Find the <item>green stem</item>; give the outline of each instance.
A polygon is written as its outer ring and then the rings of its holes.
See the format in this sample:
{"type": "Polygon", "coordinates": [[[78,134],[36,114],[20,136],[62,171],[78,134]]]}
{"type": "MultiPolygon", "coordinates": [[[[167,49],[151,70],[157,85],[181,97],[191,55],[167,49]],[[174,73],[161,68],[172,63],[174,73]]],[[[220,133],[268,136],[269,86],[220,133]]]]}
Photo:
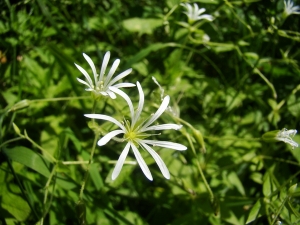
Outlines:
{"type": "Polygon", "coordinates": [[[77,96],[73,97],[64,97],[54,98],[42,99],[38,99],[30,100],[30,102],[42,102],[61,101],[75,100],[80,99],[87,99],[91,97],[89,96],[82,96],[76,97],[77,96]]]}
{"type": "Polygon", "coordinates": [[[88,178],[90,166],[92,162],[94,153],[95,152],[96,144],[99,136],[100,135],[96,134],[95,135],[94,141],[92,149],[90,156],[90,157],[86,170],[84,177],[84,179],[80,190],[79,199],[82,200],[83,198],[83,192],[88,178]]]}
{"type": "MultiPolygon", "coordinates": [[[[40,150],[48,156],[46,157],[49,157],[51,161],[57,163],[56,157],[55,159],[48,151],[44,149],[32,140],[28,135],[25,129],[25,133],[24,137],[36,147],[40,150]]],[[[22,134],[21,138],[23,136],[22,134]]]]}
{"type": "Polygon", "coordinates": [[[48,196],[48,194],[50,183],[51,182],[54,175],[56,171],[57,165],[56,163],[53,168],[49,177],[45,186],[45,191],[43,203],[43,213],[40,223],[40,225],[43,225],[44,219],[50,207],[50,203],[48,209],[46,209],[46,205],[48,196]]]}
{"type": "Polygon", "coordinates": [[[61,163],[64,165],[69,165],[84,164],[88,164],[91,162],[89,161],[62,161],[61,163]]]}
{"type": "MultiPolygon", "coordinates": [[[[96,148],[96,144],[99,137],[99,133],[95,133],[95,136],[91,152],[90,156],[86,170],[84,177],[84,179],[80,190],[79,199],[82,200],[83,198],[83,192],[85,188],[86,183],[88,178],[90,166],[92,162],[94,153],[96,148]]],[[[92,113],[95,113],[97,101],[95,99],[94,101],[92,111],[92,113]]],[[[92,120],[93,124],[95,122],[94,117],[92,120]]]]}
{"type": "Polygon", "coordinates": [[[0,145],[0,149],[1,148],[9,143],[14,142],[25,138],[23,137],[16,137],[18,138],[14,138],[4,142],[0,145]]]}
{"type": "Polygon", "coordinates": [[[206,179],[202,169],[198,158],[193,144],[191,139],[188,133],[187,132],[186,136],[191,147],[196,159],[197,165],[198,170],[202,179],[207,190],[210,196],[210,200],[212,204],[214,201],[214,195],[206,179]]]}

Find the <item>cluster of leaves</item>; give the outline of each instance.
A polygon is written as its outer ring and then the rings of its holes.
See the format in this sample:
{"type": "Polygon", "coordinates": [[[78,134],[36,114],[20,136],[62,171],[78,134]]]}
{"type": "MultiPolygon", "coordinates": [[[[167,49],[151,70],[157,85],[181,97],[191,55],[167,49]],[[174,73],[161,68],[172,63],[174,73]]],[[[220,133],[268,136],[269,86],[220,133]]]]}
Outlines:
{"type": "MultiPolygon", "coordinates": [[[[299,181],[300,148],[292,149],[284,143],[263,143],[258,138],[267,131],[285,128],[298,129],[300,116],[300,72],[299,67],[300,17],[294,14],[286,18],[282,16],[284,1],[245,0],[241,1],[217,0],[197,0],[199,7],[206,7],[206,12],[214,16],[214,21],[210,22],[203,20],[193,24],[188,23],[179,0],[166,0],[120,1],[116,0],[62,1],[29,0],[17,1],[0,1],[0,75],[0,87],[0,224],[214,224],[278,224],[296,224],[300,222],[299,189],[296,185],[299,181]],[[123,146],[115,142],[96,149],[82,200],[78,202],[80,190],[87,165],[81,162],[88,160],[93,143],[93,130],[88,127],[88,119],[83,117],[83,113],[90,113],[94,102],[75,78],[82,76],[73,63],[89,68],[81,53],[86,52],[99,67],[104,54],[109,49],[114,57],[121,58],[120,71],[132,67],[134,71],[126,79],[131,82],[139,81],[143,86],[147,102],[145,111],[152,112],[161,102],[161,91],[152,80],[153,75],[172,99],[171,106],[183,127],[175,136],[173,132],[163,132],[162,137],[188,146],[188,151],[180,153],[165,149],[156,149],[171,172],[171,180],[165,180],[151,157],[140,151],[154,175],[154,181],[150,182],[145,178],[137,165],[125,165],[119,177],[114,181],[109,178],[123,146]]],[[[101,102],[96,112],[114,116],[118,111],[126,117],[128,110],[119,99],[101,102]]],[[[103,135],[110,129],[109,124],[102,124],[99,131],[103,135]]],[[[136,90],[124,90],[132,95],[132,101],[138,101],[136,90]]],[[[172,120],[172,116],[165,115],[161,118],[166,122],[172,120]]],[[[295,136],[295,142],[300,142],[299,136],[295,136]]]]}

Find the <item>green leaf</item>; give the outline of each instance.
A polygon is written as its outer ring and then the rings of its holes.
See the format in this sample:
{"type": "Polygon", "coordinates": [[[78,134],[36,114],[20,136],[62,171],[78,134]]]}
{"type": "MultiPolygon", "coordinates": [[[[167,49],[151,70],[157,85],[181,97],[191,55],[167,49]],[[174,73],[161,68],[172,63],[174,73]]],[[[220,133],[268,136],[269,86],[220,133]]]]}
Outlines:
{"type": "Polygon", "coordinates": [[[138,35],[147,34],[152,34],[155,28],[156,29],[158,27],[163,25],[163,21],[161,19],[147,18],[146,19],[140,18],[132,18],[130,19],[124,20],[123,23],[124,28],[132,32],[137,32],[140,34],[138,35]]]}
{"type": "Polygon", "coordinates": [[[231,184],[235,186],[240,193],[241,194],[244,196],[245,196],[245,191],[243,186],[239,178],[236,173],[232,171],[228,176],[228,179],[231,184]]]}
{"type": "Polygon", "coordinates": [[[17,195],[11,192],[20,192],[19,188],[17,186],[13,185],[9,185],[9,187],[5,186],[8,185],[4,183],[0,185],[1,206],[1,208],[7,211],[19,221],[24,221],[29,215],[31,211],[29,206],[27,202],[18,195],[17,195]]]}
{"type": "Polygon", "coordinates": [[[18,162],[34,170],[42,175],[46,177],[49,177],[50,173],[49,168],[49,164],[47,160],[41,155],[33,151],[32,150],[22,146],[17,146],[19,147],[11,148],[12,149],[5,148],[3,151],[6,156],[10,159],[14,161],[18,162]]]}
{"type": "Polygon", "coordinates": [[[249,214],[248,218],[246,222],[246,224],[250,223],[257,219],[257,218],[259,214],[259,212],[261,208],[261,200],[259,199],[252,208],[249,214]]]}

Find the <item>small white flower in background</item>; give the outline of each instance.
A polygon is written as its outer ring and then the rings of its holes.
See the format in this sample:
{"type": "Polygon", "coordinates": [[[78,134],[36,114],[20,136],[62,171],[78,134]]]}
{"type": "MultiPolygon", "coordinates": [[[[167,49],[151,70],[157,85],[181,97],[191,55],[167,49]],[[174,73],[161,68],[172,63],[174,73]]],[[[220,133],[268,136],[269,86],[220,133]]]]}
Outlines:
{"type": "Polygon", "coordinates": [[[291,0],[285,0],[284,3],[285,6],[284,11],[284,15],[287,17],[292,14],[300,14],[300,10],[299,12],[300,7],[298,6],[294,6],[294,2],[291,0]]]}
{"type": "Polygon", "coordinates": [[[298,147],[298,143],[297,143],[291,139],[295,136],[295,135],[297,132],[297,130],[291,129],[293,130],[288,130],[285,128],[281,129],[283,130],[278,130],[270,131],[266,133],[262,136],[262,140],[266,141],[267,142],[282,141],[291,145],[293,150],[296,147],[298,147]]]}
{"type": "Polygon", "coordinates": [[[95,93],[97,95],[109,96],[113,99],[117,98],[116,97],[115,93],[108,88],[113,87],[118,88],[127,87],[131,87],[135,86],[134,84],[130,83],[123,83],[115,84],[116,82],[130,74],[132,70],[131,68],[121,73],[114,78],[112,79],[113,76],[120,62],[119,58],[115,60],[110,70],[107,75],[105,73],[108,63],[110,56],[110,52],[108,51],[105,55],[103,61],[100,72],[98,75],[94,64],[90,57],[84,53],[83,54],[84,58],[86,59],[92,70],[94,79],[94,83],[88,73],[80,66],[75,63],[75,65],[85,77],[86,81],[83,80],[79,78],[77,78],[78,81],[83,84],[87,86],[86,91],[91,91],[95,93]]]}
{"type": "Polygon", "coordinates": [[[200,15],[206,11],[206,9],[204,8],[199,9],[198,5],[195,2],[194,4],[194,8],[191,4],[187,3],[181,3],[180,5],[186,8],[186,10],[188,11],[184,12],[187,16],[190,24],[198,20],[207,19],[205,20],[212,21],[214,17],[208,14],[200,15]]]}
{"type": "Polygon", "coordinates": [[[282,141],[291,145],[293,150],[294,147],[298,147],[298,145],[294,140],[293,142],[292,137],[294,137],[297,132],[297,130],[288,130],[285,128],[282,129],[282,130],[278,132],[276,137],[275,138],[276,140],[281,141],[282,141]]]}
{"type": "Polygon", "coordinates": [[[139,93],[139,102],[137,110],[135,111],[132,103],[129,97],[115,87],[109,87],[112,91],[118,94],[125,99],[129,107],[131,116],[131,121],[126,120],[124,125],[115,119],[109,116],[101,114],[85,114],[86,117],[109,121],[117,125],[120,129],[109,132],[98,141],[98,145],[102,146],[109,142],[113,138],[120,134],[124,134],[123,138],[127,143],[120,156],[112,173],[112,180],[115,180],[118,176],[121,170],[130,149],[131,148],[140,167],[145,175],[149,180],[153,180],[150,170],[143,159],[138,149],[139,147],[149,152],[156,162],[164,177],[168,179],[170,178],[170,173],[162,159],[149,145],[173,149],[182,151],[187,149],[187,147],[181,144],[166,141],[150,140],[144,139],[153,135],[146,132],[150,131],[174,129],[176,130],[180,129],[183,125],[171,124],[152,125],[161,115],[167,108],[170,100],[169,96],[164,97],[162,103],[156,112],[146,121],[140,121],[140,118],[144,103],[144,94],[140,84],[137,81],[137,85],[139,93]]]}

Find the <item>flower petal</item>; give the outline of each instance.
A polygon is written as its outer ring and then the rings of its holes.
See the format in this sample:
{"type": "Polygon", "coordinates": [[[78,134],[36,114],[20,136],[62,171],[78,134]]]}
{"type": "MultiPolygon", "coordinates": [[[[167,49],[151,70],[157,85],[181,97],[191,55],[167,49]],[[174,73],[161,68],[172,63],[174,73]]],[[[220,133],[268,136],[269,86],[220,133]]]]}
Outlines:
{"type": "Polygon", "coordinates": [[[168,169],[163,161],[159,155],[149,146],[141,141],[140,144],[149,152],[156,162],[160,169],[163,175],[166,179],[170,179],[170,174],[168,169]]]}
{"type": "Polygon", "coordinates": [[[90,85],[90,87],[94,87],[93,83],[88,73],[80,66],[75,63],[74,62],[75,65],[85,77],[90,85]]]}
{"type": "Polygon", "coordinates": [[[138,163],[140,166],[144,174],[148,179],[152,181],[153,179],[153,178],[149,169],[147,165],[143,159],[140,153],[136,147],[133,143],[129,142],[136,158],[138,163]]]}
{"type": "Polygon", "coordinates": [[[81,80],[83,79],[77,78],[78,81],[83,84],[86,85],[91,89],[93,88],[87,83],[88,82],[81,80]]]}
{"type": "Polygon", "coordinates": [[[98,77],[95,66],[93,62],[89,56],[84,53],[83,54],[83,55],[86,60],[90,66],[93,72],[95,82],[95,86],[97,83],[97,75],[98,77]]]}
{"type": "Polygon", "coordinates": [[[124,131],[122,130],[115,130],[113,131],[112,131],[103,136],[98,142],[97,144],[100,146],[102,146],[109,142],[112,138],[119,134],[124,133],[124,131]]]}
{"type": "Polygon", "coordinates": [[[108,87],[113,85],[114,83],[130,74],[132,71],[132,69],[130,68],[118,75],[113,79],[106,85],[108,87]]]}
{"type": "Polygon", "coordinates": [[[116,99],[116,97],[115,93],[109,90],[105,92],[111,97],[109,98],[116,99]]]}
{"type": "Polygon", "coordinates": [[[126,130],[124,126],[118,121],[112,117],[106,115],[98,114],[84,114],[85,117],[97,119],[106,120],[111,122],[115,124],[119,127],[125,132],[126,130]]]}
{"type": "Polygon", "coordinates": [[[143,108],[144,102],[144,93],[141,86],[139,82],[137,82],[137,86],[139,93],[139,102],[138,107],[134,116],[132,119],[131,127],[132,129],[135,125],[137,121],[140,116],[141,112],[143,108]]]}
{"type": "Polygon", "coordinates": [[[209,21],[213,21],[213,16],[207,14],[203,14],[205,15],[199,16],[198,15],[197,20],[205,19],[209,21]]]}
{"type": "Polygon", "coordinates": [[[121,170],[125,160],[128,154],[130,146],[130,143],[128,142],[122,152],[117,162],[112,174],[112,180],[115,180],[118,176],[121,170]]]}
{"type": "Polygon", "coordinates": [[[165,130],[172,129],[177,130],[181,128],[182,126],[183,125],[173,124],[160,124],[162,125],[158,125],[150,126],[144,129],[141,129],[140,132],[143,132],[151,130],[165,130]]]}
{"type": "Polygon", "coordinates": [[[112,86],[114,86],[114,87],[118,88],[129,87],[133,87],[137,85],[130,83],[120,83],[112,86]]]}
{"type": "Polygon", "coordinates": [[[106,86],[110,81],[118,66],[120,62],[120,59],[116,59],[113,64],[106,78],[105,79],[104,86],[106,86]]]}
{"type": "Polygon", "coordinates": [[[105,71],[107,67],[108,62],[110,58],[110,53],[108,50],[104,56],[104,57],[101,68],[100,73],[99,80],[97,81],[103,81],[103,76],[104,78],[105,71]]]}
{"type": "Polygon", "coordinates": [[[163,101],[159,108],[153,116],[142,126],[141,130],[145,129],[151,124],[165,111],[168,106],[170,99],[169,95],[168,97],[167,95],[163,100],[163,101]]]}
{"type": "Polygon", "coordinates": [[[181,144],[176,143],[172,142],[165,141],[149,140],[141,140],[141,142],[152,145],[153,146],[157,146],[161,147],[168,148],[176,150],[181,150],[179,151],[187,150],[187,147],[181,144]]]}
{"type": "Polygon", "coordinates": [[[131,115],[131,118],[133,118],[134,114],[134,110],[133,105],[130,98],[129,98],[127,94],[126,94],[122,91],[115,87],[112,86],[108,88],[110,89],[110,90],[118,94],[122,97],[124,98],[124,99],[127,103],[129,107],[131,115]]]}

